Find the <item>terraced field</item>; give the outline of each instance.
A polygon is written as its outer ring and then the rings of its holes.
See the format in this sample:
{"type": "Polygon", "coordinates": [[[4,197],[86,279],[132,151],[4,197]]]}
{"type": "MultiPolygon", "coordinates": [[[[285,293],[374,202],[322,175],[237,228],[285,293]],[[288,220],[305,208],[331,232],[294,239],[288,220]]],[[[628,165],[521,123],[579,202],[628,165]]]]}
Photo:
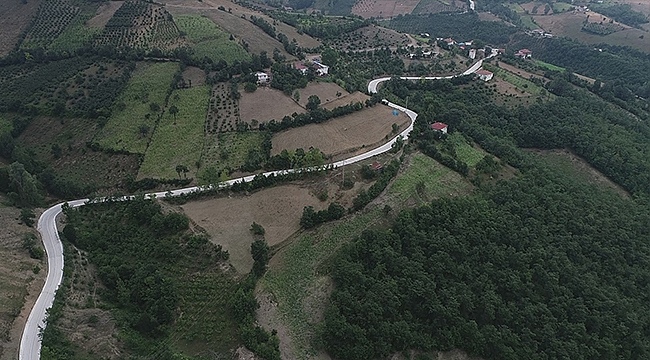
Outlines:
{"type": "Polygon", "coordinates": [[[236,41],[229,39],[230,35],[219,27],[211,20],[206,17],[194,15],[177,15],[174,19],[178,27],[186,36],[187,40],[192,43],[191,47],[194,52],[192,57],[201,60],[207,57],[216,63],[223,60],[230,64],[237,60],[242,61],[249,60],[250,56],[243,47],[239,45],[236,41]]]}

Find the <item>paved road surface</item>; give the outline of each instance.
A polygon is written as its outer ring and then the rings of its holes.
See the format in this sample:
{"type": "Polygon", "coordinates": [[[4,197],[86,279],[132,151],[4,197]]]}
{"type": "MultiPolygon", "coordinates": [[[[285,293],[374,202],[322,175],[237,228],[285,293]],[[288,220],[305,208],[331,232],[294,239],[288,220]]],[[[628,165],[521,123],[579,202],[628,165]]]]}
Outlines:
{"type": "MultiPolygon", "coordinates": [[[[52,306],[56,291],[61,283],[63,275],[64,258],[62,246],[56,225],[56,218],[62,211],[63,202],[46,210],[39,219],[37,228],[41,235],[47,256],[48,266],[48,272],[45,284],[27,320],[21,340],[19,354],[19,360],[36,360],[40,359],[41,342],[39,333],[45,326],[46,310],[52,306]]],[[[387,143],[365,153],[330,164],[335,168],[355,163],[389,151],[398,138],[407,139],[412,129],[418,113],[393,103],[387,103],[388,106],[403,112],[411,119],[411,124],[402,132],[396,136],[387,143]]],[[[175,196],[204,190],[211,187],[189,187],[168,192],[162,192],[147,194],[148,197],[164,197],[169,194],[175,196]]],[[[373,80],[368,84],[368,91],[376,94],[379,83],[390,80],[391,76],[373,80]]],[[[316,168],[298,169],[273,171],[264,173],[265,176],[283,174],[298,171],[311,171],[316,168]]],[[[222,187],[229,186],[237,182],[245,181],[250,183],[255,175],[234,179],[218,185],[222,187]]],[[[450,78],[455,76],[447,76],[445,77],[401,77],[401,79],[412,80],[432,80],[450,78]]],[[[473,73],[483,65],[481,59],[471,67],[460,75],[467,75],[473,73]]],[[[67,202],[72,207],[82,206],[91,200],[81,199],[67,202]]],[[[134,197],[126,196],[116,200],[128,200],[134,197]]],[[[94,199],[93,201],[100,202],[105,199],[94,199]]],[[[496,56],[496,52],[493,52],[490,57],[496,56]]]]}

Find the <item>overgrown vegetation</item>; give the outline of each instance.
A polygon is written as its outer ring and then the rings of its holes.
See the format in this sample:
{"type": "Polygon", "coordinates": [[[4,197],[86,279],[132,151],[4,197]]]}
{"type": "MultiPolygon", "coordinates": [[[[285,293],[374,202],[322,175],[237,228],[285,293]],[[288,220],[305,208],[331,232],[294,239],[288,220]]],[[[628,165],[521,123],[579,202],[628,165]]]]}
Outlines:
{"type": "MultiPolygon", "coordinates": [[[[89,260],[97,269],[98,275],[106,289],[101,295],[103,300],[109,305],[128,353],[137,356],[173,357],[182,354],[193,356],[210,351],[225,353],[238,342],[235,319],[228,311],[229,297],[237,288],[233,280],[223,273],[219,264],[229,256],[201,234],[193,234],[188,231],[189,221],[184,215],[176,213],[163,214],[159,204],[140,198],[133,201],[87,205],[76,210],[63,206],[68,220],[63,232],[64,237],[70,244],[89,253],[89,260]],[[187,352],[177,350],[193,343],[187,352]],[[197,348],[196,340],[202,341],[197,348]]],[[[74,357],[75,351],[58,327],[56,319],[66,315],[59,313],[50,320],[44,335],[44,350],[53,359],[68,359],[74,357]]],[[[61,309],[55,306],[55,313],[61,309]]]]}

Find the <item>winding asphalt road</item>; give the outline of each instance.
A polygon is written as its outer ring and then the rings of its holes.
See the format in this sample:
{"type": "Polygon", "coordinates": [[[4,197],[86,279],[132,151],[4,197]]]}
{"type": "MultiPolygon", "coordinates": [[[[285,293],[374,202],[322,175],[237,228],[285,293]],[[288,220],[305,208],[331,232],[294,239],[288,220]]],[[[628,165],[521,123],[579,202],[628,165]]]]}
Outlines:
{"type": "MultiPolygon", "coordinates": [[[[41,235],[47,256],[48,270],[46,281],[36,302],[30,313],[24,328],[20,344],[19,355],[19,360],[40,360],[41,340],[39,334],[46,325],[46,311],[52,306],[56,292],[62,281],[63,276],[64,258],[63,249],[56,224],[56,218],[62,211],[63,202],[49,208],[40,216],[37,229],[41,235]]],[[[367,152],[329,165],[334,168],[352,164],[389,151],[398,138],[406,139],[412,130],[417,115],[414,111],[393,103],[387,102],[388,106],[403,112],[411,119],[411,124],[402,132],[387,143],[367,152]]],[[[146,194],[149,198],[173,196],[202,191],[213,188],[213,186],[226,187],[240,181],[251,182],[255,175],[244,177],[227,181],[218,185],[213,185],[205,187],[191,187],[165,192],[161,192],[146,194]]],[[[471,67],[459,75],[440,77],[399,77],[406,80],[428,80],[447,79],[459,76],[472,74],[480,68],[483,60],[480,60],[471,67]]],[[[78,207],[90,202],[101,202],[108,199],[100,198],[98,199],[83,199],[66,202],[72,207],[78,207]]],[[[377,87],[380,83],[391,79],[391,77],[384,77],[370,81],[368,88],[368,93],[377,93],[377,87]]],[[[284,174],[299,171],[313,171],[315,168],[274,171],[263,173],[264,176],[284,174]]],[[[130,200],[134,196],[126,196],[112,200],[130,200]]],[[[497,56],[494,51],[489,57],[497,56]]]]}

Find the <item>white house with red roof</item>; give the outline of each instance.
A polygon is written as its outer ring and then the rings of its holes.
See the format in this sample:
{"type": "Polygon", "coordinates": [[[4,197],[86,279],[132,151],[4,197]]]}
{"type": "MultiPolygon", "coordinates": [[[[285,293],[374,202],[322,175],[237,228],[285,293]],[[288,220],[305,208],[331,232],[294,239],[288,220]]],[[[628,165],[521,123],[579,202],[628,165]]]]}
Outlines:
{"type": "Polygon", "coordinates": [[[493,73],[487,70],[481,69],[480,69],[475,72],[475,73],[480,79],[487,82],[488,81],[492,79],[494,75],[493,73]]]}
{"type": "Polygon", "coordinates": [[[440,122],[436,122],[430,125],[431,129],[438,131],[444,134],[447,134],[448,130],[448,125],[444,123],[440,122]]]}
{"type": "Polygon", "coordinates": [[[303,62],[299,61],[294,63],[294,68],[298,70],[304,75],[306,75],[308,71],[308,68],[303,62]]]}
{"type": "Polygon", "coordinates": [[[523,59],[528,59],[532,57],[532,51],[528,49],[521,49],[514,55],[517,57],[519,57],[523,59]]]}

